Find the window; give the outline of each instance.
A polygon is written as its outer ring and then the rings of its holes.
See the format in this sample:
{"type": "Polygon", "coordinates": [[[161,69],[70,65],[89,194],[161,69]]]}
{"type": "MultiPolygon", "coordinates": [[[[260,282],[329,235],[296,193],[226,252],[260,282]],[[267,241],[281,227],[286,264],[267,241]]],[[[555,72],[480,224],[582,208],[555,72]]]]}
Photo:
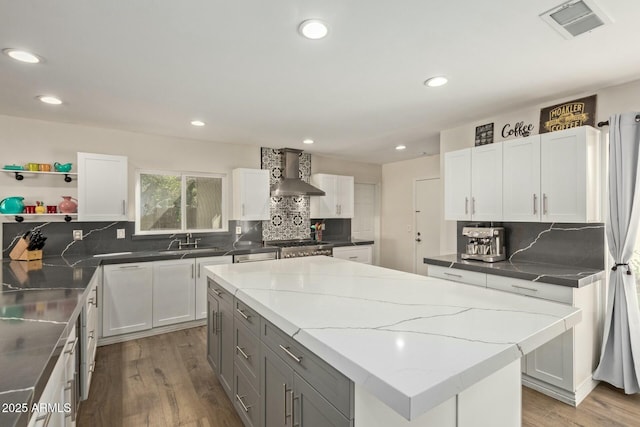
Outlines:
{"type": "Polygon", "coordinates": [[[226,217],[226,174],[200,174],[181,172],[149,171],[137,171],[136,176],[136,234],[167,234],[181,232],[204,232],[227,231],[226,217]]]}

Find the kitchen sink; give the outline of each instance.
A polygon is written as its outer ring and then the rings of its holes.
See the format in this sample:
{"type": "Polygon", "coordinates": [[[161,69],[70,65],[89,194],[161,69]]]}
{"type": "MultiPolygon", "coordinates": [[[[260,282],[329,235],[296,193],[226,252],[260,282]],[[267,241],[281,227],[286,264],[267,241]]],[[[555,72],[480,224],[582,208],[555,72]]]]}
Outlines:
{"type": "Polygon", "coordinates": [[[196,248],[187,249],[189,248],[181,249],[172,249],[158,251],[164,254],[178,255],[185,254],[189,254],[205,252],[211,252],[222,251],[222,249],[217,247],[207,247],[205,248],[200,248],[194,249],[196,248]]]}

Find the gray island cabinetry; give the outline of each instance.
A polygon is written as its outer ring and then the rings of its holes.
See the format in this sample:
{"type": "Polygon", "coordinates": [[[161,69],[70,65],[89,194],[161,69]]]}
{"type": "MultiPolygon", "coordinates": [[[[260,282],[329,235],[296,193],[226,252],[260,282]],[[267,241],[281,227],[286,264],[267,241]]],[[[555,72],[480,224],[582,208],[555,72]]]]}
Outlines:
{"type": "Polygon", "coordinates": [[[580,309],[552,302],[506,293],[324,256],[311,256],[281,260],[207,267],[209,302],[209,360],[246,426],[253,427],[386,427],[391,426],[424,427],[519,426],[521,422],[521,399],[520,366],[522,356],[569,330],[580,321],[580,309]],[[225,330],[234,331],[232,338],[225,337],[225,330]]]}

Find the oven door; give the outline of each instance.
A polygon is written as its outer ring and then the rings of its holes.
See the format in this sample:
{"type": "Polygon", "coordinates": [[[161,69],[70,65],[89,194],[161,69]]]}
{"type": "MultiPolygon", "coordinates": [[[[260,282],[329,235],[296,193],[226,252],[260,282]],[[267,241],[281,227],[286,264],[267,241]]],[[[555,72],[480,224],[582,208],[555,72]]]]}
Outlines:
{"type": "Polygon", "coordinates": [[[259,253],[236,255],[233,256],[233,263],[238,263],[255,262],[260,261],[273,260],[277,259],[277,252],[265,252],[263,253],[259,253]]]}

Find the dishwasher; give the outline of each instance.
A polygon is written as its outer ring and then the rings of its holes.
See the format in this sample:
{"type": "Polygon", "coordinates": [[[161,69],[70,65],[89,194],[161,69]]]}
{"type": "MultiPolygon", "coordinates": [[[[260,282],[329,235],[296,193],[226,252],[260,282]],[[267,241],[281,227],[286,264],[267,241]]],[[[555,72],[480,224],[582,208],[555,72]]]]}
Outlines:
{"type": "Polygon", "coordinates": [[[234,255],[233,258],[233,263],[238,263],[255,262],[260,261],[273,260],[277,259],[277,251],[272,252],[252,253],[248,254],[234,255]]]}

